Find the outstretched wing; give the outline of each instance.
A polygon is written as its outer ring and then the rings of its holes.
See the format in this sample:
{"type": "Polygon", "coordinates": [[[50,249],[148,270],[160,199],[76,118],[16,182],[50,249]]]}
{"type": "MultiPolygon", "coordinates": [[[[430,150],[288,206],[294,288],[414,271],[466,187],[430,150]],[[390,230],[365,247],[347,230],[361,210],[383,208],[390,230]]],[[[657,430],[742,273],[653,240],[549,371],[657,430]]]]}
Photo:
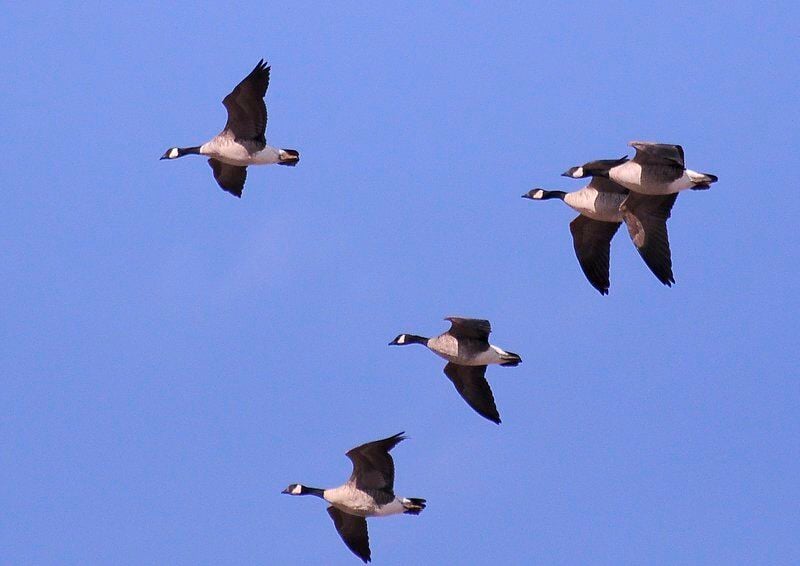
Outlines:
{"type": "Polygon", "coordinates": [[[387,438],[363,444],[350,450],[346,454],[353,464],[353,470],[349,481],[353,482],[357,488],[364,490],[378,490],[388,493],[393,493],[393,486],[395,470],[394,463],[389,451],[405,438],[402,432],[387,438]]]}
{"type": "Polygon", "coordinates": [[[225,129],[231,132],[237,140],[254,140],[265,144],[265,132],[267,121],[267,112],[264,97],[269,83],[270,73],[270,68],[262,59],[250,73],[223,99],[223,103],[227,110],[228,117],[225,129]]]}
{"type": "Polygon", "coordinates": [[[621,224],[620,222],[606,222],[594,220],[583,215],[578,215],[570,224],[570,229],[573,239],[574,249],[581,268],[590,284],[602,294],[607,294],[610,286],[609,270],[610,242],[621,224]]]}
{"type": "Polygon", "coordinates": [[[239,198],[241,198],[247,174],[246,167],[226,164],[214,158],[209,158],[208,162],[213,171],[214,177],[221,188],[239,198]]]}
{"type": "Polygon", "coordinates": [[[365,518],[346,513],[330,505],[327,510],[334,523],[335,527],[341,538],[348,548],[365,563],[371,562],[371,552],[369,546],[369,540],[367,523],[365,518]]]}
{"type": "Polygon", "coordinates": [[[444,369],[444,373],[451,381],[461,396],[477,413],[491,421],[500,424],[500,418],[491,389],[485,377],[486,366],[463,366],[449,362],[444,369]]]}
{"type": "Polygon", "coordinates": [[[666,223],[671,214],[671,210],[677,197],[677,193],[666,195],[644,195],[631,192],[622,204],[620,209],[632,240],[642,258],[653,273],[662,283],[668,286],[675,282],[672,270],[671,254],[666,223]]]}

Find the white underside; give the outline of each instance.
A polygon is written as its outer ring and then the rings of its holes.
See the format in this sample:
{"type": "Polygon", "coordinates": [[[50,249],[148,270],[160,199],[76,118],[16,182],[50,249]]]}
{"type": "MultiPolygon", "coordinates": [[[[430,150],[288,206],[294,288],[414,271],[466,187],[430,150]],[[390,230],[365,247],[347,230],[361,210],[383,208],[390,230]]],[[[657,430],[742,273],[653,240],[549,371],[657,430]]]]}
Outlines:
{"type": "Polygon", "coordinates": [[[336,488],[324,490],[324,499],[337,508],[347,513],[358,516],[369,517],[385,516],[403,513],[405,510],[401,499],[396,497],[392,502],[381,506],[377,505],[373,499],[365,493],[357,489],[351,484],[345,484],[336,488]]]}
{"type": "Polygon", "coordinates": [[[581,190],[569,193],[564,198],[564,202],[569,206],[578,212],[586,216],[595,220],[609,222],[622,222],[622,214],[618,208],[627,196],[619,193],[602,192],[590,187],[586,187],[581,190]]]}
{"type": "Polygon", "coordinates": [[[484,351],[473,357],[458,356],[457,345],[453,338],[452,343],[446,343],[442,344],[436,343],[429,347],[434,353],[448,361],[459,365],[470,366],[481,366],[495,364],[500,364],[504,362],[502,355],[509,355],[505,351],[498,347],[490,345],[488,350],[484,351]]]}
{"type": "Polygon", "coordinates": [[[202,145],[200,149],[200,153],[216,159],[229,165],[242,166],[274,164],[281,161],[281,150],[268,145],[258,152],[251,154],[243,145],[231,140],[227,140],[220,142],[216,137],[215,139],[202,145]]]}

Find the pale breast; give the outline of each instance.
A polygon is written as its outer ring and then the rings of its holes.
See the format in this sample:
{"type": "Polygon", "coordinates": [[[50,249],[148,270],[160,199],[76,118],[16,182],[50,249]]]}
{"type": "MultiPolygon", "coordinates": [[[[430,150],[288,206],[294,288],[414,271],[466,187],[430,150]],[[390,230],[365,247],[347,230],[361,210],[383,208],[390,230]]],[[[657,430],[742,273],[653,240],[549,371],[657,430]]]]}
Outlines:
{"type": "Polygon", "coordinates": [[[595,220],[609,222],[622,222],[622,215],[619,208],[626,195],[615,193],[602,192],[590,187],[586,187],[583,189],[570,193],[565,196],[564,201],[573,209],[586,216],[595,220]]]}
{"type": "Polygon", "coordinates": [[[347,483],[339,487],[331,489],[325,490],[324,494],[324,498],[335,507],[350,514],[365,517],[374,515],[376,511],[377,507],[374,499],[362,491],[357,489],[351,484],[347,483]]]}
{"type": "Polygon", "coordinates": [[[251,164],[251,156],[247,149],[242,145],[229,136],[218,136],[201,146],[201,154],[209,156],[229,165],[244,166],[251,164]]]}
{"type": "Polygon", "coordinates": [[[438,355],[449,361],[454,361],[458,359],[458,342],[454,337],[447,334],[443,334],[428,341],[428,348],[438,355]]]}
{"type": "Polygon", "coordinates": [[[641,192],[640,186],[642,171],[641,165],[632,161],[629,161],[621,165],[614,167],[609,170],[609,178],[629,189],[641,192]]]}

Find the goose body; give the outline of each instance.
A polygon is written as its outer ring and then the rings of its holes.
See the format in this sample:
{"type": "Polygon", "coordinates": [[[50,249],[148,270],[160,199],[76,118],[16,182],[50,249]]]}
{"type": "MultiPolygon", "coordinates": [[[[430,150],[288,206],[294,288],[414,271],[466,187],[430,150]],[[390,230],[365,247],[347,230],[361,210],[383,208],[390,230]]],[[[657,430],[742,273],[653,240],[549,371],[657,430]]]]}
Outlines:
{"type": "Polygon", "coordinates": [[[399,334],[389,345],[422,344],[437,355],[448,361],[443,372],[451,381],[460,395],[478,414],[498,424],[501,422],[491,389],[485,377],[485,373],[488,365],[517,366],[521,361],[520,356],[488,343],[491,326],[488,320],[457,317],[444,318],[452,323],[449,330],[433,338],[428,338],[411,334],[399,334]]]}
{"type": "MultiPolygon", "coordinates": [[[[622,222],[626,223],[632,240],[644,261],[661,282],[668,286],[674,283],[666,224],[677,194],[649,196],[631,192],[623,186],[606,177],[594,176],[586,187],[574,192],[552,191],[536,188],[527,193],[522,197],[537,200],[559,199],[581,214],[570,223],[574,250],[582,270],[590,284],[602,294],[608,294],[610,286],[609,266],[610,262],[610,243],[622,222]]],[[[587,171],[597,171],[598,164],[620,167],[628,162],[624,158],[620,160],[595,161],[571,170],[581,176],[587,171]]]]}
{"type": "Polygon", "coordinates": [[[674,194],[687,189],[701,190],[710,188],[710,184],[715,182],[719,179],[712,174],[696,172],[685,167],[684,150],[680,145],[638,141],[633,141],[628,144],[636,150],[635,158],[617,163],[610,161],[589,162],[581,166],[571,168],[563,174],[575,178],[591,176],[608,178],[631,191],[648,195],[663,195],[674,194]]]}
{"type": "Polygon", "coordinates": [[[353,465],[353,471],[347,482],[335,488],[323,489],[308,487],[301,484],[290,484],[282,493],[292,495],[311,495],[322,498],[330,504],[327,510],[341,538],[348,548],[366,563],[371,560],[371,555],[366,518],[402,514],[418,515],[426,506],[426,500],[419,498],[402,498],[395,496],[393,488],[395,471],[393,460],[389,452],[400,442],[406,438],[402,432],[390,437],[357,446],[346,453],[353,465]]]}
{"type": "Polygon", "coordinates": [[[264,100],[270,77],[270,68],[262,59],[251,72],[222,100],[229,116],[224,129],[216,136],[202,145],[187,148],[175,147],[168,149],[160,159],[174,159],[188,155],[203,155],[207,157],[215,179],[221,188],[237,197],[241,197],[247,174],[247,166],[274,164],[294,166],[299,160],[299,154],[296,150],[276,148],[267,144],[265,136],[267,120],[267,112],[264,100]]]}

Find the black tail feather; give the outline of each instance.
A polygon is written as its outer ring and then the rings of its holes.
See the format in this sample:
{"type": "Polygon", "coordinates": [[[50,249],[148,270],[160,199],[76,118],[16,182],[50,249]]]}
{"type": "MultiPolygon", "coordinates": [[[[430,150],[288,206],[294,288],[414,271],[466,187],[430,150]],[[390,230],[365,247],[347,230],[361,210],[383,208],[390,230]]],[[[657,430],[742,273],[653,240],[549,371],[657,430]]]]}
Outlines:
{"type": "Polygon", "coordinates": [[[520,364],[522,360],[518,354],[511,352],[506,352],[507,356],[502,356],[505,361],[499,365],[506,367],[514,367],[520,364]]]}
{"type": "Polygon", "coordinates": [[[279,165],[291,166],[295,166],[299,162],[300,156],[298,151],[293,149],[283,149],[282,152],[286,155],[283,155],[281,161],[279,161],[279,165]]]}
{"type": "Polygon", "coordinates": [[[403,498],[403,504],[405,508],[404,514],[419,515],[426,507],[426,500],[421,498],[403,498]]]}

